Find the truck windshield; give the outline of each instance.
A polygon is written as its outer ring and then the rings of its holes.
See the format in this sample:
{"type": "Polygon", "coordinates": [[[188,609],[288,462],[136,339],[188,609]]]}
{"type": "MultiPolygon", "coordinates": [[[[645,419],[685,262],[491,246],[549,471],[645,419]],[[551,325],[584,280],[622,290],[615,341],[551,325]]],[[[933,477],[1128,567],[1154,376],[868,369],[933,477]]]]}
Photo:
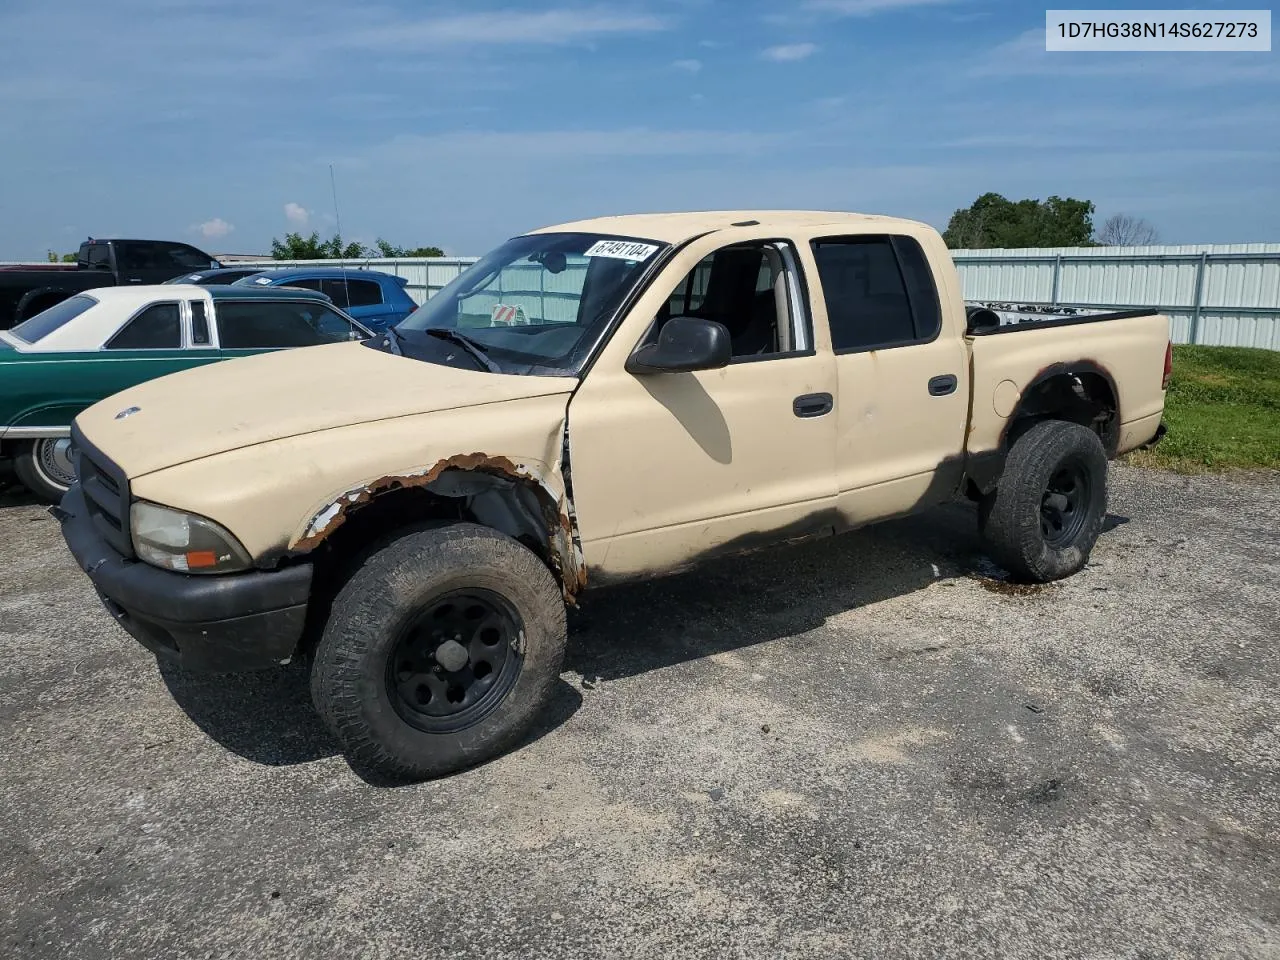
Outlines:
{"type": "Polygon", "coordinates": [[[78,295],[62,301],[31,317],[10,330],[11,335],[29,344],[34,344],[63,326],[96,304],[96,299],[86,295],[78,295]]]}
{"type": "Polygon", "coordinates": [[[508,241],[469,268],[395,328],[395,335],[404,354],[438,362],[443,351],[455,355],[465,351],[474,365],[505,373],[576,376],[616,312],[668,245],[649,240],[581,233],[549,233],[523,236],[508,241]]]}

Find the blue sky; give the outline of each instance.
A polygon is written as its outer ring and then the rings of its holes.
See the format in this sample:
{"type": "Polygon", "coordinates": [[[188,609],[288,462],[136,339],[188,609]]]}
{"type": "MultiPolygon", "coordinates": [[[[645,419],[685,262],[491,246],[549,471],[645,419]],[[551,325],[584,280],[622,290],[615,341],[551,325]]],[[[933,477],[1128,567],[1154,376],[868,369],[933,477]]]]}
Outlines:
{"type": "Polygon", "coordinates": [[[260,252],[288,229],[333,231],[328,164],[335,165],[343,231],[349,239],[440,245],[453,254],[479,254],[501,240],[539,225],[596,214],[669,209],[800,207],[891,213],[944,225],[951,212],[989,189],[1014,198],[1071,195],[1096,201],[1099,221],[1115,211],[1148,218],[1170,243],[1280,241],[1280,53],[1048,54],[1043,50],[1044,6],[1004,0],[472,0],[376,0],[363,7],[337,0],[115,0],[105,7],[45,0],[4,0],[0,14],[0,258],[37,258],[48,248],[68,252],[87,234],[186,239],[213,252],[260,252]]]}

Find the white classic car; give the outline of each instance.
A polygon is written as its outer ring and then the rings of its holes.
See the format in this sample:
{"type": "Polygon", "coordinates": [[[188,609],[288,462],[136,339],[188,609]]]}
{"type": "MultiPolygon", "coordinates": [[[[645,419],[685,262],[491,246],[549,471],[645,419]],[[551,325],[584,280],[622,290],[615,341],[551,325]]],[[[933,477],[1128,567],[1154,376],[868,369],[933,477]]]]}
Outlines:
{"type": "Polygon", "coordinates": [[[72,420],[83,408],[137,383],[205,363],[279,349],[370,338],[374,334],[333,306],[327,296],[310,290],[287,288],[179,285],[93,288],[63,301],[0,334],[0,457],[12,457],[16,477],[32,492],[46,500],[57,501],[75,478],[69,439],[72,420]]]}

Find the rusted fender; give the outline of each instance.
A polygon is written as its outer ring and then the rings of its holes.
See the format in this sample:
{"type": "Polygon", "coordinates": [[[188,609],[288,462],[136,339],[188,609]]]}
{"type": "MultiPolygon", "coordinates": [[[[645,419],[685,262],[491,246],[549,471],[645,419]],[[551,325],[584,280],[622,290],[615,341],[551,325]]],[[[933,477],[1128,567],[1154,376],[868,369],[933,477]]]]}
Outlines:
{"type": "Polygon", "coordinates": [[[517,463],[506,457],[477,452],[452,456],[437,462],[429,468],[401,475],[385,476],[347,491],[314,514],[301,537],[290,545],[290,553],[296,556],[311,552],[326,541],[353,513],[380,496],[400,489],[429,488],[447,471],[478,473],[504,478],[533,488],[543,512],[543,519],[550,557],[561,582],[566,602],[574,604],[576,596],[586,585],[587,575],[572,502],[567,492],[562,493],[548,479],[545,468],[538,464],[517,463]]]}

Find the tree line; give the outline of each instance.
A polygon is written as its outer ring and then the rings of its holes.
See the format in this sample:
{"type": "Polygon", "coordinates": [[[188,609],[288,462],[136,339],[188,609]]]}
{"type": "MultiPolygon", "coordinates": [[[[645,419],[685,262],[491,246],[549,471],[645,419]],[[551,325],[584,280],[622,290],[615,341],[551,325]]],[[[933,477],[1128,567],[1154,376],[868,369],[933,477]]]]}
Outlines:
{"type": "Polygon", "coordinates": [[[379,237],[371,247],[355,242],[345,243],[340,235],[336,234],[327,240],[321,240],[318,232],[313,231],[307,238],[298,233],[286,233],[283,239],[273,238],[271,244],[271,257],[278,260],[303,260],[385,258],[410,258],[443,257],[445,252],[437,246],[423,246],[408,248],[394,245],[379,237]]]}
{"type": "Polygon", "coordinates": [[[1050,196],[1047,200],[1027,199],[1012,201],[997,193],[982,194],[971,206],[954,212],[942,237],[950,249],[1005,249],[1012,248],[1151,245],[1160,242],[1156,229],[1144,219],[1121,213],[1111,216],[1095,231],[1093,217],[1096,208],[1093,202],[1067,197],[1050,196]]]}

